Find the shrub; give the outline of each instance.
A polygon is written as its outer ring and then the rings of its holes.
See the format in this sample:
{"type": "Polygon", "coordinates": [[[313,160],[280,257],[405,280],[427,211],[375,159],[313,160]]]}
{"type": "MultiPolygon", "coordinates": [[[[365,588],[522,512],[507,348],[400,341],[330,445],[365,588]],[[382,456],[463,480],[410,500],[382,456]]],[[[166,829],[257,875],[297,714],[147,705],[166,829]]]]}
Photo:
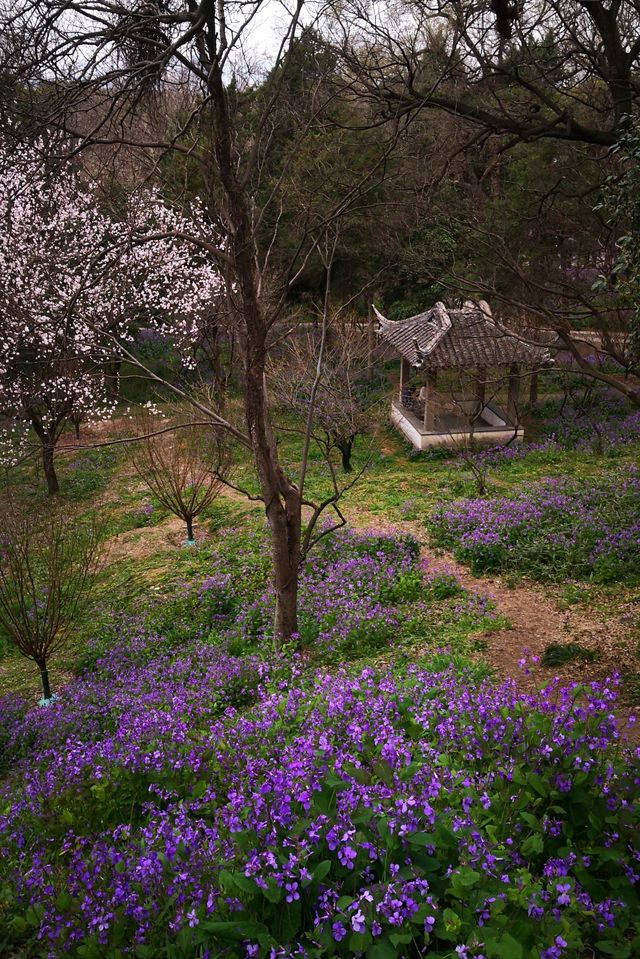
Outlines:
{"type": "Polygon", "coordinates": [[[553,408],[546,411],[552,418],[552,432],[541,441],[491,447],[471,454],[472,465],[479,469],[498,468],[533,457],[554,459],[562,452],[576,450],[582,453],[605,453],[612,457],[632,444],[640,442],[640,411],[599,406],[588,417],[575,412],[567,419],[558,419],[559,412],[553,403],[553,408]]]}
{"type": "Polygon", "coordinates": [[[77,515],[57,505],[51,505],[34,520],[32,511],[24,504],[9,500],[0,514],[2,529],[0,536],[0,628],[17,652],[34,663],[40,672],[44,702],[49,702],[52,696],[49,680],[48,667],[52,657],[65,649],[69,642],[70,631],[87,608],[102,562],[100,551],[100,527],[96,518],[80,520],[77,515]]]}
{"type": "Polygon", "coordinates": [[[585,648],[579,644],[574,642],[567,643],[553,643],[548,645],[545,649],[541,661],[543,666],[560,666],[572,661],[580,660],[588,662],[592,662],[597,658],[595,652],[585,648]]]}

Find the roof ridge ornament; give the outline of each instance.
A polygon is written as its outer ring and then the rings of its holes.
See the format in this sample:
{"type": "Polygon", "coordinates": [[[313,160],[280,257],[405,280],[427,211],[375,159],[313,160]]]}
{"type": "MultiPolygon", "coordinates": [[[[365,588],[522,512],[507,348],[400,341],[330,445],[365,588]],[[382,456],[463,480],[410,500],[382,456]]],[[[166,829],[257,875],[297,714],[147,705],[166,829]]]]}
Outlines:
{"type": "Polygon", "coordinates": [[[548,352],[539,345],[530,343],[498,322],[493,315],[488,303],[468,301],[459,308],[447,306],[439,301],[429,310],[405,320],[393,321],[383,316],[377,308],[373,308],[378,319],[381,338],[389,344],[413,367],[420,370],[434,371],[448,369],[466,369],[480,367],[509,367],[515,364],[531,369],[539,369],[547,360],[548,352]]]}
{"type": "Polygon", "coordinates": [[[386,328],[393,328],[398,323],[403,321],[395,321],[385,317],[372,302],[371,306],[378,321],[378,327],[377,332],[380,333],[386,328]]]}
{"type": "Polygon", "coordinates": [[[411,365],[418,369],[422,369],[428,360],[429,356],[433,350],[452,327],[452,321],[444,303],[438,301],[433,307],[426,311],[403,320],[391,320],[386,317],[372,304],[373,310],[378,320],[378,327],[377,332],[383,336],[396,330],[401,331],[406,330],[406,336],[411,338],[410,340],[414,355],[410,359],[411,365]],[[428,338],[421,347],[418,336],[411,336],[411,327],[417,323],[426,325],[429,330],[428,338]]]}
{"type": "Polygon", "coordinates": [[[416,357],[416,361],[414,365],[418,368],[422,368],[423,365],[429,354],[426,353],[420,348],[417,337],[414,337],[413,341],[413,345],[416,357]]]}

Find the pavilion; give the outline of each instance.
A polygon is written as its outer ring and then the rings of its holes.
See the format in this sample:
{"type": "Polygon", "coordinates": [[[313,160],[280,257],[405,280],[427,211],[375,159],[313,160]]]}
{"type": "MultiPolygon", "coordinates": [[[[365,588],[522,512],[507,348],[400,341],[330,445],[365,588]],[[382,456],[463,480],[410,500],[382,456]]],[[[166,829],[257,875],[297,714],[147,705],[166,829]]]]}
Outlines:
{"type": "Polygon", "coordinates": [[[524,434],[520,419],[519,392],[522,378],[552,364],[551,355],[547,349],[505,329],[494,320],[487,302],[466,301],[460,308],[448,308],[441,301],[428,311],[401,321],[391,321],[374,309],[379,322],[379,334],[401,357],[399,389],[391,411],[391,421],[418,450],[440,445],[456,445],[469,439],[497,445],[512,440],[521,440],[524,434]],[[447,382],[447,390],[439,389],[439,378],[447,382]]]}

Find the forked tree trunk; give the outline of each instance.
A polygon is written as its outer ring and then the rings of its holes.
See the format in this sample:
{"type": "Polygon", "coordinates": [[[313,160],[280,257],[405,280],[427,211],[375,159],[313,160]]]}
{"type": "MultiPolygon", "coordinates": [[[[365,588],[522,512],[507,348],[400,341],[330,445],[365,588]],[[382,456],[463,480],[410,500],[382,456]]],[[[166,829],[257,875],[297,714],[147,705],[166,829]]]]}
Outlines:
{"type": "Polygon", "coordinates": [[[43,467],[49,495],[55,495],[59,493],[60,489],[54,462],[54,446],[48,442],[43,445],[42,449],[43,467]]]}
{"type": "Polygon", "coordinates": [[[342,467],[344,472],[348,473],[353,471],[351,460],[353,448],[354,437],[337,439],[336,443],[341,454],[342,467]]]}
{"type": "Polygon", "coordinates": [[[31,417],[31,424],[41,443],[43,469],[47,486],[48,494],[55,495],[59,493],[59,485],[54,463],[55,443],[55,433],[45,429],[43,424],[39,417],[34,414],[31,417]]]}
{"type": "MultiPolygon", "coordinates": [[[[271,427],[265,376],[269,325],[261,307],[255,259],[256,242],[246,184],[238,179],[233,146],[234,132],[219,58],[207,62],[212,110],[214,148],[220,183],[224,192],[232,277],[240,304],[239,313],[242,321],[245,382],[244,399],[246,423],[261,493],[271,534],[275,602],[274,641],[276,645],[289,642],[297,632],[297,606],[301,535],[301,495],[297,487],[285,474],[279,462],[277,444],[271,427]]],[[[215,13],[211,7],[207,26],[210,37],[216,37],[215,13]]]]}

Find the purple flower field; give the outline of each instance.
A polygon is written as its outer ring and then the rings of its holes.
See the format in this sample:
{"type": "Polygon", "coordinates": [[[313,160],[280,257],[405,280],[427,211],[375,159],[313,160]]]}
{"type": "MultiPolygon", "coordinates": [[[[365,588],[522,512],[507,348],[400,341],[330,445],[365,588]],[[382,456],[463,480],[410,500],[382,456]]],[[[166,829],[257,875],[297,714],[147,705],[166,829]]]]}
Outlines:
{"type": "Polygon", "coordinates": [[[583,945],[621,943],[634,930],[638,871],[637,755],[621,753],[611,710],[614,686],[594,686],[580,699],[578,691],[553,688],[534,699],[517,695],[511,685],[494,686],[448,670],[436,673],[415,669],[399,674],[369,669],[312,675],[231,657],[198,645],[186,654],[140,667],[110,659],[48,709],[17,716],[15,705],[3,705],[3,719],[11,728],[9,750],[23,755],[3,789],[1,870],[5,920],[16,940],[35,934],[40,955],[308,956],[370,954],[378,944],[388,955],[535,956],[563,955],[578,956],[583,945]]]}
{"type": "Polygon", "coordinates": [[[573,450],[583,453],[613,453],[640,441],[640,411],[627,412],[606,416],[601,408],[598,408],[590,419],[578,416],[562,421],[555,417],[553,431],[542,440],[535,442],[523,442],[516,445],[501,445],[478,451],[472,456],[478,465],[498,468],[513,462],[518,462],[533,456],[553,455],[567,451],[573,450]]]}
{"type": "Polygon", "coordinates": [[[612,714],[617,682],[561,690],[557,683],[535,697],[519,695],[511,683],[494,684],[437,656],[431,666],[328,668],[312,662],[365,649],[391,648],[411,607],[442,602],[459,618],[492,615],[484,600],[464,592],[447,569],[422,569],[414,541],[390,536],[346,534],[329,540],[304,573],[301,656],[273,655],[268,644],[269,595],[261,590],[258,542],[235,554],[247,577],[220,568],[153,617],[150,613],[120,624],[88,654],[86,670],[47,709],[34,709],[13,696],[0,700],[0,952],[3,956],[210,959],[218,957],[366,956],[371,959],[429,956],[456,959],[580,959],[589,954],[632,957],[640,942],[637,915],[639,753],[624,745],[612,714]],[[251,616],[238,597],[244,588],[251,616]],[[368,631],[381,632],[368,646],[368,631]]]}
{"type": "Polygon", "coordinates": [[[637,468],[630,467],[599,478],[581,481],[565,478],[546,479],[529,487],[528,491],[507,497],[463,499],[441,508],[430,519],[429,528],[436,543],[452,549],[457,558],[468,563],[474,571],[509,569],[528,573],[542,579],[572,577],[592,577],[601,581],[632,579],[640,574],[640,475],[637,468]]]}

